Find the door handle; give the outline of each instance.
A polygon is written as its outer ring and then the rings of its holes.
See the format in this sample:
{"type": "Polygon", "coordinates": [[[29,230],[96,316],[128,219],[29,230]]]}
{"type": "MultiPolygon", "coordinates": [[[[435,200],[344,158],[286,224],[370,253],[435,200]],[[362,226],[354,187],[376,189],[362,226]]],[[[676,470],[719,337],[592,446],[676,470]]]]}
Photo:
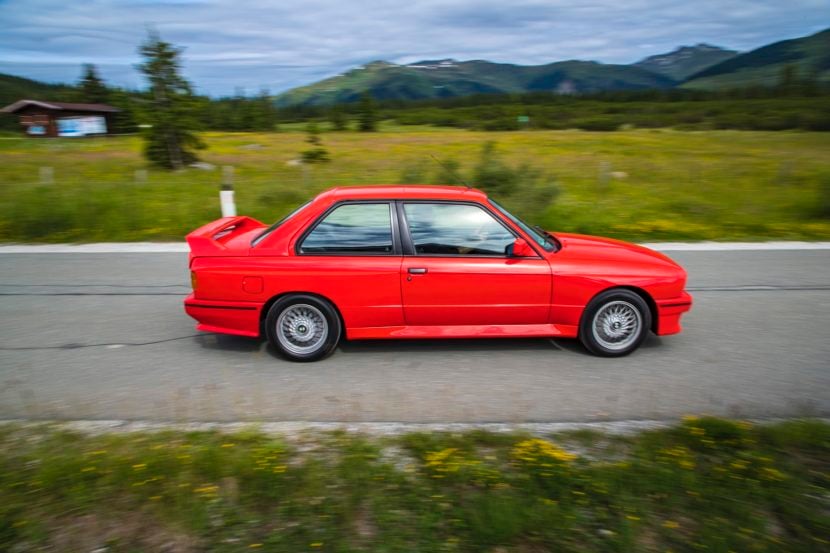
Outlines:
{"type": "Polygon", "coordinates": [[[428,270],[427,268],[409,268],[408,271],[411,274],[425,274],[429,271],[428,270]]]}

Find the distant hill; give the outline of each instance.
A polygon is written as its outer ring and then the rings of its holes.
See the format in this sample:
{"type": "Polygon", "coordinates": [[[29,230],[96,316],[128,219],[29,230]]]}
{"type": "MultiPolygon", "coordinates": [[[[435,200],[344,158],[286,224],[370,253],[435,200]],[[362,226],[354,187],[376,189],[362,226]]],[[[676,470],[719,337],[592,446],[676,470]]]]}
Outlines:
{"type": "Polygon", "coordinates": [[[683,81],[692,75],[738,55],[739,52],[703,43],[692,46],[682,46],[668,53],[650,56],[634,64],[636,66],[665,76],[677,81],[683,81]]]}
{"type": "Polygon", "coordinates": [[[821,81],[830,82],[830,28],[810,36],[777,42],[734,57],[710,67],[690,76],[687,82],[681,85],[685,88],[709,89],[724,88],[754,84],[771,86],[779,83],[783,69],[789,65],[794,66],[799,77],[814,76],[821,81]]]}
{"type": "Polygon", "coordinates": [[[0,108],[21,99],[50,100],[56,101],[65,100],[71,100],[76,90],[73,86],[58,84],[49,84],[25,78],[0,73],[0,108]]]}
{"type": "Polygon", "coordinates": [[[376,61],[331,78],[281,94],[276,99],[278,105],[323,105],[354,101],[367,92],[377,99],[393,99],[408,100],[442,98],[484,93],[519,93],[537,91],[551,91],[565,94],[594,92],[606,90],[626,90],[671,88],[677,83],[672,79],[635,66],[606,64],[584,61],[567,61],[535,66],[494,63],[482,60],[460,61],[446,60],[427,60],[405,65],[399,65],[383,61],[376,61]]]}

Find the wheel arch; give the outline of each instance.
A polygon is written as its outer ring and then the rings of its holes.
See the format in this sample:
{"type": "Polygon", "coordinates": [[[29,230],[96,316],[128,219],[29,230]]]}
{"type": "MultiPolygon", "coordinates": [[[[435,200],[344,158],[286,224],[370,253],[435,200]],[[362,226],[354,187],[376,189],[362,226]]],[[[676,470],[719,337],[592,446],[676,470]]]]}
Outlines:
{"type": "MultiPolygon", "coordinates": [[[[596,293],[586,304],[586,308],[597,297],[601,294],[617,290],[627,290],[636,294],[642,298],[648,307],[651,315],[651,321],[650,330],[656,334],[658,327],[658,312],[656,303],[652,296],[645,290],[636,286],[626,285],[622,285],[618,286],[614,286],[603,289],[596,293]]],[[[582,316],[584,316],[585,310],[583,310],[582,316]]]]}
{"type": "Polygon", "coordinates": [[[319,293],[297,290],[278,293],[265,302],[260,312],[260,334],[265,337],[265,321],[270,310],[274,303],[285,297],[295,295],[302,295],[315,297],[330,304],[337,315],[340,323],[340,340],[346,336],[346,328],[343,316],[339,308],[335,302],[329,298],[319,293]]]}

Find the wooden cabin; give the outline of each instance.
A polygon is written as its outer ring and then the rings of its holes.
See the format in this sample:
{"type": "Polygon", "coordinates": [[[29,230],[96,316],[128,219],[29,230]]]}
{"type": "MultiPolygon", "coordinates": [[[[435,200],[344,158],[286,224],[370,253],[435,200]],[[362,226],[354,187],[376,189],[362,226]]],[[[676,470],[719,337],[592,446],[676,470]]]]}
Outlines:
{"type": "Polygon", "coordinates": [[[112,117],[120,109],[104,104],[88,104],[32,100],[24,99],[2,108],[0,112],[18,115],[22,127],[25,134],[32,137],[77,137],[101,135],[109,134],[112,127],[112,117]]]}

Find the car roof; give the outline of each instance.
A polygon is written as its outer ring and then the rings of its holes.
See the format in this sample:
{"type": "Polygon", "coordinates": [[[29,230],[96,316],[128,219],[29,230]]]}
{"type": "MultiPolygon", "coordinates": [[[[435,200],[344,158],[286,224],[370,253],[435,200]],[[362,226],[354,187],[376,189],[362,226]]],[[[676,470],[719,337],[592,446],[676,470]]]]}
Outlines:
{"type": "Polygon", "coordinates": [[[487,197],[485,193],[477,189],[460,186],[426,185],[374,185],[370,186],[346,186],[333,188],[320,194],[318,198],[332,197],[337,200],[350,199],[427,199],[450,200],[483,200],[487,197]]]}

